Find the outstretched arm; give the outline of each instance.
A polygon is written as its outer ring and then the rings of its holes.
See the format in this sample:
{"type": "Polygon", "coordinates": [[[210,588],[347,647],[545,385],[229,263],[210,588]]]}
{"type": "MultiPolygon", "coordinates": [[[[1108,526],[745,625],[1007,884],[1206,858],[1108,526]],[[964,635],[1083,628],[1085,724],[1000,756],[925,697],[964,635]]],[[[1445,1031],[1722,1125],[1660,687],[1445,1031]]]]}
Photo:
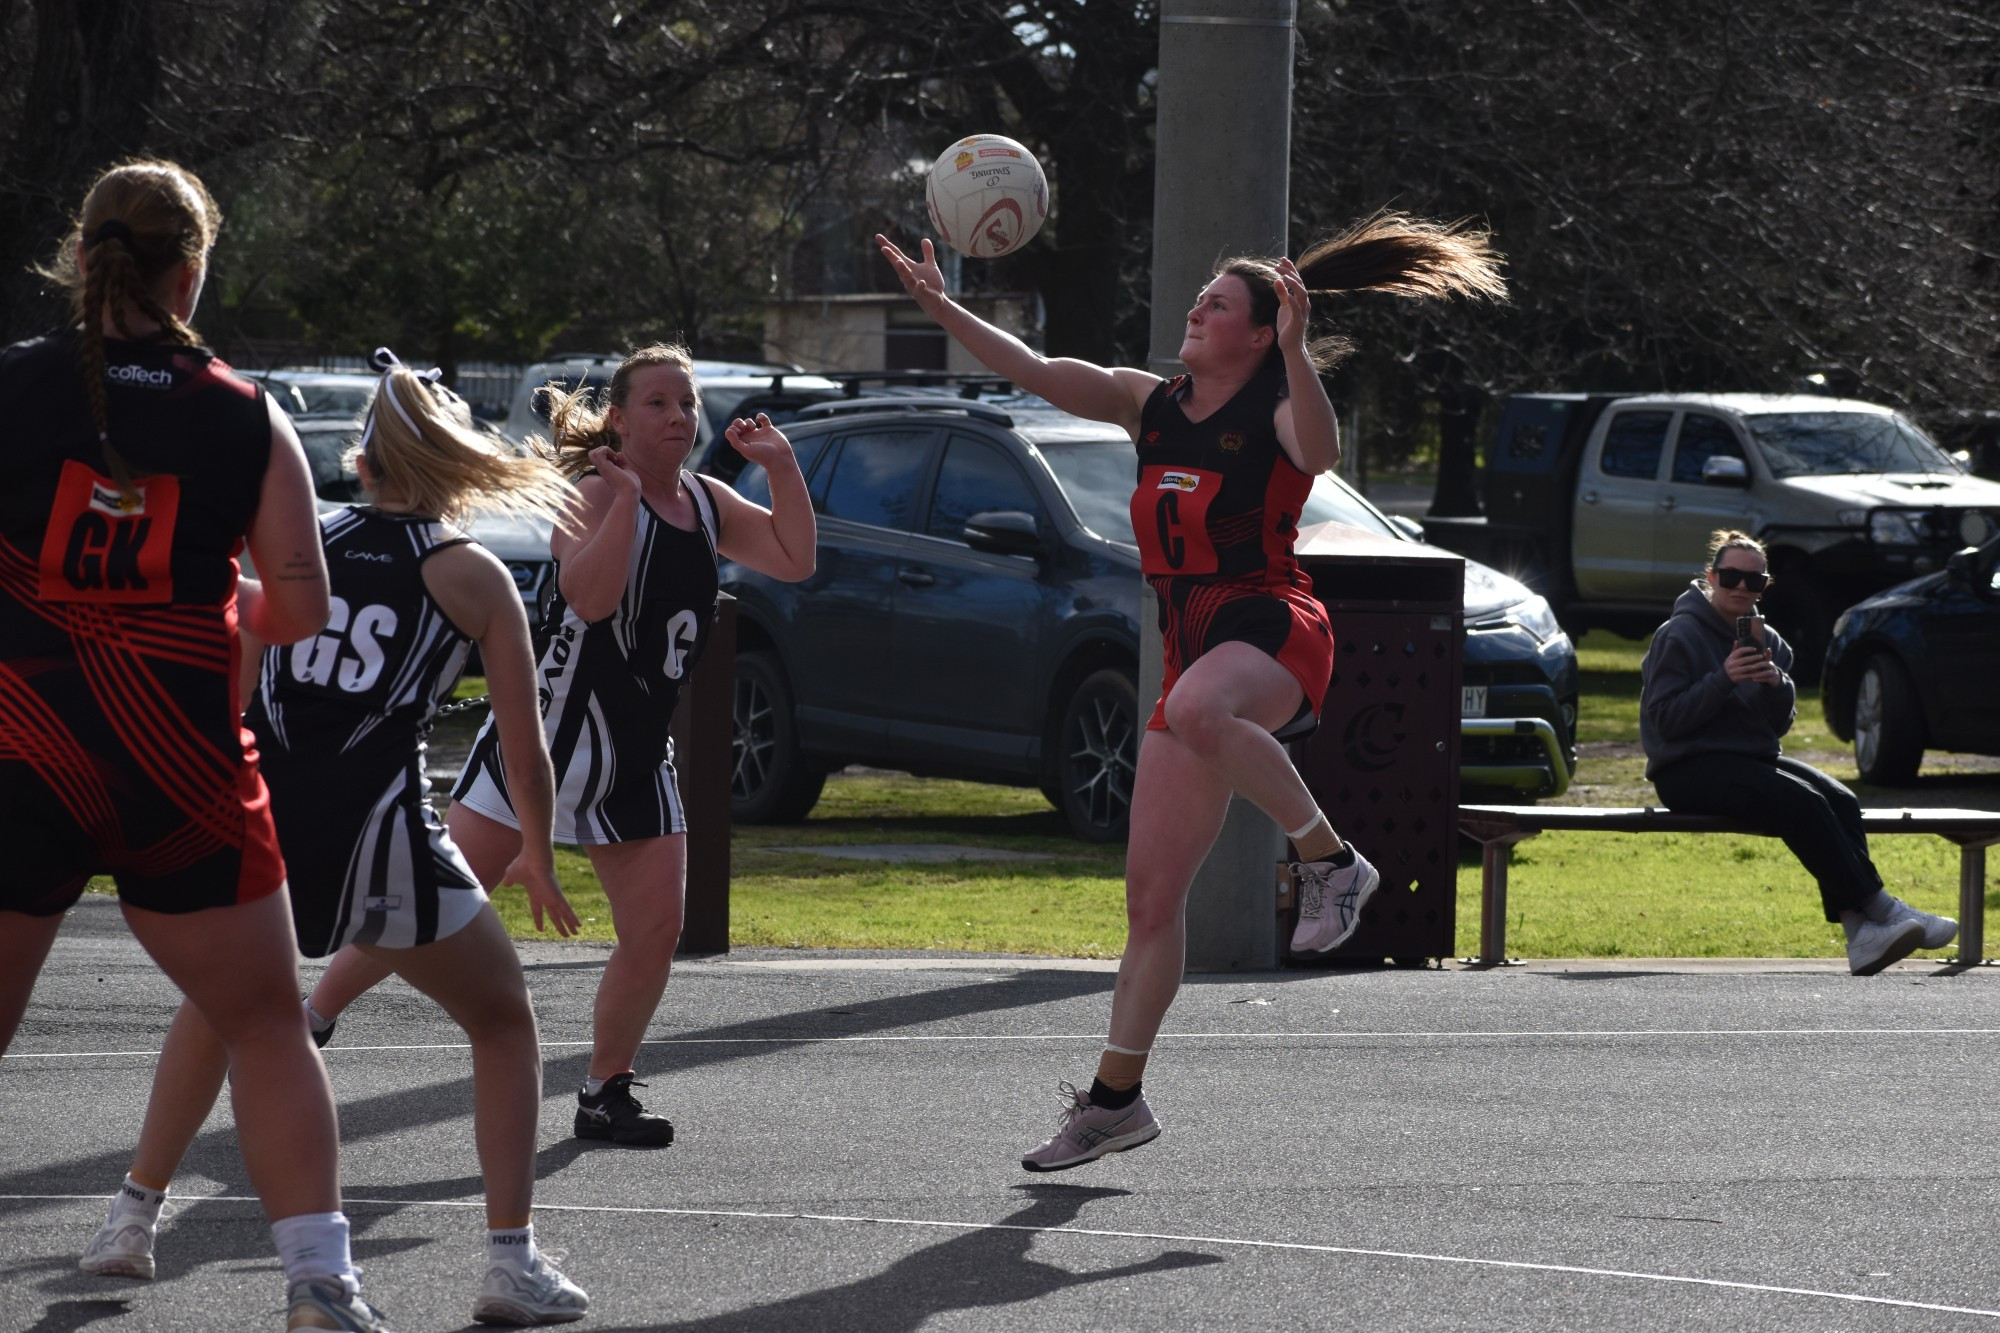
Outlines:
{"type": "Polygon", "coordinates": [[[772,577],[794,582],[810,577],[816,567],[816,521],[806,485],[787,437],[761,412],[755,420],[735,419],[726,430],[726,437],[744,458],[765,468],[770,484],[772,507],[769,511],[720,484],[711,488],[719,516],[719,553],[772,577]]]}
{"type": "Polygon", "coordinates": [[[1084,418],[1115,424],[1136,435],[1142,407],[1160,378],[1147,372],[1126,368],[1109,368],[1073,358],[1045,358],[1012,335],[971,313],[947,296],[930,239],[921,240],[922,261],[914,260],[880,233],[874,239],[910,295],[956,341],[985,367],[1026,391],[1041,396],[1063,410],[1084,418]]]}
{"type": "Polygon", "coordinates": [[[1274,423],[1279,442],[1290,460],[1305,473],[1315,474],[1335,468],[1341,454],[1336,415],[1307,349],[1306,334],[1309,321],[1309,295],[1293,262],[1288,258],[1279,261],[1277,290],[1280,302],[1276,332],[1286,367],[1288,395],[1275,412],[1274,423]]]}

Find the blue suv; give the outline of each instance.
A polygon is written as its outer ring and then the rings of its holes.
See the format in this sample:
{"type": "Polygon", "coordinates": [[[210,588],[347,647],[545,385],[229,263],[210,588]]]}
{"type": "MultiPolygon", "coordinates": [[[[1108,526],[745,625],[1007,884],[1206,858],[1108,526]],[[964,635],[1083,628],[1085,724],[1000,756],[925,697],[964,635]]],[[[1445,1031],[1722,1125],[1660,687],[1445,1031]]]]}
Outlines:
{"type": "MultiPolygon", "coordinates": [[[[1144,587],[1127,507],[1137,465],[1131,441],[1115,427],[1074,418],[1033,397],[986,400],[914,395],[820,403],[787,414],[786,424],[818,515],[818,568],[808,580],[789,585],[724,560],[721,586],[738,600],[732,807],[735,819],[749,823],[798,821],[814,806],[828,771],[856,762],[926,775],[1039,787],[1082,839],[1123,840],[1143,718],[1136,687],[1144,587]]],[[[1467,561],[1467,712],[1546,719],[1562,742],[1558,758],[1537,744],[1515,757],[1468,738],[1466,781],[1523,796],[1560,792],[1574,770],[1576,656],[1545,601],[1513,580],[1467,561]]],[[[1319,477],[1299,526],[1332,520],[1404,540],[1412,536],[1333,476],[1319,477]]],[[[768,478],[717,440],[700,468],[768,506],[768,478]]],[[[1142,632],[1155,633],[1148,604],[1142,632]]]]}

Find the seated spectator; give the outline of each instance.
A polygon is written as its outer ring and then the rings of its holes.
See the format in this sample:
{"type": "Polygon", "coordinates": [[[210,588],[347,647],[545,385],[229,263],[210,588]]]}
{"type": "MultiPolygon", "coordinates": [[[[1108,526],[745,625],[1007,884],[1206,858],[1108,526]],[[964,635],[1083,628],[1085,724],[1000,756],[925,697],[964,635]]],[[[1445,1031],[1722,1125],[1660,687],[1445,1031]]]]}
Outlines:
{"type": "Polygon", "coordinates": [[[1870,976],[1918,948],[1939,949],[1956,937],[1957,921],[1918,911],[1888,893],[1868,853],[1858,800],[1844,785],[1809,765],[1781,754],[1781,739],[1796,717],[1791,647],[1755,610],[1771,580],[1762,543],[1739,531],[1717,531],[1711,541],[1708,568],[1675,603],[1671,617],[1655,634],[1642,665],[1641,740],[1647,759],[1646,773],[1669,810],[1727,816],[1781,839],[1818,882],[1826,918],[1844,926],[1851,972],[1870,976]]]}

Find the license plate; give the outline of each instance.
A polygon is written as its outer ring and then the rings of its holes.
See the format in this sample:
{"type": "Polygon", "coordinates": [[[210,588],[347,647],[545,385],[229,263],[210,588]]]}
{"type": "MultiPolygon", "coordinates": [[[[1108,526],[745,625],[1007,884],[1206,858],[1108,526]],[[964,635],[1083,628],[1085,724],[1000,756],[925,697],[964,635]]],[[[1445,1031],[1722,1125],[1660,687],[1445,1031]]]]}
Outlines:
{"type": "Polygon", "coordinates": [[[1463,686],[1461,716],[1469,718],[1484,718],[1487,710],[1488,686],[1463,686]]]}

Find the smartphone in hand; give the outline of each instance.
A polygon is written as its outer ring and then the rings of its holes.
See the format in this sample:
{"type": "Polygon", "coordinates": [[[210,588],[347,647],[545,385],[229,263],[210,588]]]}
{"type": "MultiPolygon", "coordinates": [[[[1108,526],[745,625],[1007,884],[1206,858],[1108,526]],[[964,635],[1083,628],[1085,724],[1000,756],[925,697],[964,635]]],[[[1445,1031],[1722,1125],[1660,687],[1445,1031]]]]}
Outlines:
{"type": "Polygon", "coordinates": [[[1755,627],[1759,617],[1753,614],[1736,617],[1735,634],[1736,646],[1740,648],[1749,648],[1756,651],[1765,651],[1755,632],[1755,627]]]}

